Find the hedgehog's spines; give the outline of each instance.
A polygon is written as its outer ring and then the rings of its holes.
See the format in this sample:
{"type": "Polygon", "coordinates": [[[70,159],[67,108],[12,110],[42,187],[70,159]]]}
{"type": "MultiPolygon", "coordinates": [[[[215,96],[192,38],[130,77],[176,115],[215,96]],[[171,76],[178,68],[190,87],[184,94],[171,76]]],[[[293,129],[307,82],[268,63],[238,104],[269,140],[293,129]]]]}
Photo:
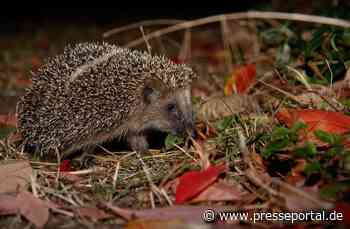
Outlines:
{"type": "MultiPolygon", "coordinates": [[[[18,110],[19,128],[29,145],[41,145],[41,150],[45,153],[51,148],[59,147],[67,145],[82,144],[82,142],[89,141],[97,135],[109,134],[126,121],[131,113],[140,108],[141,98],[139,93],[146,80],[156,76],[171,90],[184,87],[190,84],[195,75],[192,70],[184,65],[175,65],[164,56],[151,56],[146,52],[126,49],[103,42],[101,43],[83,43],[67,46],[61,54],[48,59],[43,66],[33,73],[31,86],[18,104],[18,110]]],[[[120,129],[120,134],[124,136],[128,130],[120,129]]]]}

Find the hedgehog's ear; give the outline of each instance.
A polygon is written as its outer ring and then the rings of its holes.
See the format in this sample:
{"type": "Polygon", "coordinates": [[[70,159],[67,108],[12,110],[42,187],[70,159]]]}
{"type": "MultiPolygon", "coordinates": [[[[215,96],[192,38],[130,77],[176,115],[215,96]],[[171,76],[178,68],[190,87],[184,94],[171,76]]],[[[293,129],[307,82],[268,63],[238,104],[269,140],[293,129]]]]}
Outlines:
{"type": "Polygon", "coordinates": [[[143,98],[145,103],[148,104],[153,103],[153,102],[158,100],[165,91],[166,88],[165,85],[160,79],[156,78],[146,82],[144,87],[143,90],[143,98]]]}

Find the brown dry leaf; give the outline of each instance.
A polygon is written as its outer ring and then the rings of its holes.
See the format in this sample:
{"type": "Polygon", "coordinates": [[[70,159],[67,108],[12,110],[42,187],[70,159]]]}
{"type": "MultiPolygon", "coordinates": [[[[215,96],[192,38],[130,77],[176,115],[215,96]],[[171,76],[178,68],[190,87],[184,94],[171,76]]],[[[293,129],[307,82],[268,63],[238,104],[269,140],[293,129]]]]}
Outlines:
{"type": "Polygon", "coordinates": [[[26,191],[23,191],[17,195],[17,201],[20,205],[19,207],[21,215],[25,217],[28,221],[32,222],[36,227],[41,228],[47,223],[49,216],[49,208],[46,203],[46,202],[35,197],[30,193],[26,191]]]}
{"type": "Polygon", "coordinates": [[[30,177],[32,173],[32,169],[28,161],[20,160],[22,161],[12,161],[9,163],[4,164],[0,164],[0,193],[11,192],[15,192],[21,189],[24,189],[26,185],[30,182],[30,177]]]}
{"type": "Polygon", "coordinates": [[[19,208],[17,200],[18,199],[14,196],[6,194],[0,194],[0,215],[10,215],[15,214],[17,213],[19,208]]]}
{"type": "Polygon", "coordinates": [[[255,113],[259,110],[259,106],[256,100],[252,96],[246,95],[235,95],[237,94],[226,97],[215,97],[210,99],[201,105],[198,110],[198,120],[216,120],[232,115],[244,112],[248,114],[255,113]]]}
{"type": "Polygon", "coordinates": [[[218,181],[210,186],[202,192],[195,198],[190,202],[214,201],[236,201],[241,199],[241,191],[235,186],[229,185],[225,183],[222,181],[218,181]]]}
{"type": "Polygon", "coordinates": [[[113,216],[109,214],[102,210],[95,207],[81,207],[76,209],[77,214],[81,217],[87,217],[91,219],[92,221],[96,222],[100,220],[107,219],[112,217],[113,216]]]}
{"type": "Polygon", "coordinates": [[[308,105],[311,106],[316,109],[321,109],[332,110],[335,108],[338,110],[343,110],[344,106],[338,101],[338,94],[334,88],[327,87],[322,85],[313,85],[311,86],[312,90],[307,92],[301,91],[301,94],[294,97],[298,102],[304,105],[308,105]]]}
{"type": "Polygon", "coordinates": [[[146,220],[140,219],[142,220],[133,220],[129,222],[126,224],[125,229],[178,229],[180,228],[187,229],[196,228],[193,226],[189,225],[178,219],[166,220],[146,220]]]}

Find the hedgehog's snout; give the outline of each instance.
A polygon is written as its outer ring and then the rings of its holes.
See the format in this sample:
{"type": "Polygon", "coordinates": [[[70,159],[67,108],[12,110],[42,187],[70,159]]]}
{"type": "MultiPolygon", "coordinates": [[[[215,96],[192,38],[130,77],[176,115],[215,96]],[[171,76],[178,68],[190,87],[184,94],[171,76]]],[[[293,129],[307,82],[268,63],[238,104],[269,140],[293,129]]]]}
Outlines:
{"type": "Polygon", "coordinates": [[[194,138],[196,137],[196,131],[195,126],[193,122],[193,121],[189,124],[187,124],[186,134],[191,137],[194,138]]]}
{"type": "Polygon", "coordinates": [[[192,117],[188,118],[186,118],[182,120],[181,125],[177,127],[175,131],[176,133],[176,135],[186,136],[186,135],[194,138],[196,135],[194,121],[192,117]]]}

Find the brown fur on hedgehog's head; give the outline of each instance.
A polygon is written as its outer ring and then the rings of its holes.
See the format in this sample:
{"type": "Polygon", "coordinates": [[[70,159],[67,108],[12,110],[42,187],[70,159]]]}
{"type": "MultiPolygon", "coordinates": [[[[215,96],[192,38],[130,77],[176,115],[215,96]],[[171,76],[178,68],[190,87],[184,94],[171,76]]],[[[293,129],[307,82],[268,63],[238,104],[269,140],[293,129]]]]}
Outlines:
{"type": "Polygon", "coordinates": [[[149,130],[154,130],[166,132],[169,132],[176,135],[182,135],[193,132],[194,124],[191,99],[190,87],[178,88],[174,90],[168,88],[161,80],[153,79],[153,80],[146,82],[144,88],[142,89],[143,105],[138,108],[134,115],[130,116],[129,120],[125,124],[124,128],[126,128],[128,133],[127,136],[129,143],[134,150],[141,151],[147,151],[148,143],[140,144],[144,141],[139,137],[146,135],[149,130]]]}

